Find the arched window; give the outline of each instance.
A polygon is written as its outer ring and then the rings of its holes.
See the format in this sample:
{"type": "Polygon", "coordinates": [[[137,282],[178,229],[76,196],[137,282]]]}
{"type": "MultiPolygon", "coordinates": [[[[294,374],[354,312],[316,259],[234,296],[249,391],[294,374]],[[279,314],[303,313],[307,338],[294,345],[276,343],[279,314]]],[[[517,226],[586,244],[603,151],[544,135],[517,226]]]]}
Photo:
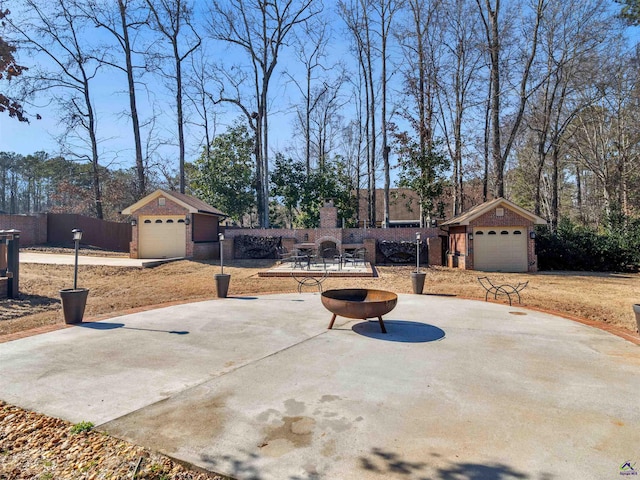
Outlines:
{"type": "Polygon", "coordinates": [[[176,222],[179,223],[185,223],[185,220],[184,219],[180,219],[176,222]]]}
{"type": "Polygon", "coordinates": [[[492,230],[488,232],[488,235],[496,235],[496,232],[492,230]]]}
{"type": "Polygon", "coordinates": [[[147,219],[143,222],[146,224],[148,224],[152,223],[151,220],[147,219]]]}
{"type": "Polygon", "coordinates": [[[159,219],[155,220],[156,225],[157,224],[159,224],[163,223],[161,219],[159,219]]]}
{"type": "Polygon", "coordinates": [[[501,230],[501,235],[508,235],[509,233],[508,231],[504,230],[502,232],[501,230]]]}
{"type": "Polygon", "coordinates": [[[173,223],[175,222],[171,219],[169,219],[165,222],[168,223],[173,223]]]}
{"type": "Polygon", "coordinates": [[[512,233],[515,235],[520,235],[522,234],[521,231],[517,230],[516,230],[512,233]]]}
{"type": "Polygon", "coordinates": [[[477,231],[476,230],[475,235],[484,235],[484,232],[482,231],[477,231]]]}

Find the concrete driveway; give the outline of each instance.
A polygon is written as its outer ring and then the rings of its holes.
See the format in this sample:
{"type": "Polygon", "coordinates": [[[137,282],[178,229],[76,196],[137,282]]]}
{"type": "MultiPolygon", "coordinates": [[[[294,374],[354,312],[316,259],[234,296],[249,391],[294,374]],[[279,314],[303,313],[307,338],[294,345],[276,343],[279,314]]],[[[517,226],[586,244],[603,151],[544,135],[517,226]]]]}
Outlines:
{"type": "Polygon", "coordinates": [[[7,402],[75,422],[92,421],[99,429],[204,468],[241,479],[570,479],[620,479],[621,465],[628,462],[640,469],[640,348],[613,335],[554,316],[503,305],[435,296],[400,295],[397,308],[384,318],[389,334],[380,334],[378,323],[339,318],[333,330],[326,330],[331,315],[322,307],[318,294],[285,294],[208,301],[133,314],[0,344],[0,397],[7,402]]]}
{"type": "MultiPolygon", "coordinates": [[[[99,265],[104,266],[127,267],[149,268],[157,266],[164,263],[184,259],[180,257],[165,259],[134,259],[126,257],[110,257],[96,256],[78,255],[78,265],[99,265]]],[[[75,255],[66,254],[44,253],[25,251],[20,251],[19,258],[20,263],[48,264],[65,265],[75,265],[75,255]]]]}

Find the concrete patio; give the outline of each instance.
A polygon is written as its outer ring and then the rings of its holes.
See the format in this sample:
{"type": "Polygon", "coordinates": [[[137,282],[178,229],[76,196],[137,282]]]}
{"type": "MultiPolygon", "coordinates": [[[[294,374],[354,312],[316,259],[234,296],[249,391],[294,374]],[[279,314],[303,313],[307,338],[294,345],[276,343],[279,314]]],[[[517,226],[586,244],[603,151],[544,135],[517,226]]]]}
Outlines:
{"type": "Polygon", "coordinates": [[[129,315],[0,344],[0,397],[7,402],[74,422],[91,421],[102,430],[201,467],[240,479],[515,479],[619,478],[623,462],[640,463],[640,367],[640,347],[610,334],[554,316],[503,305],[436,296],[400,295],[397,308],[384,318],[389,334],[381,334],[377,322],[339,318],[333,330],[326,330],[331,316],[321,305],[319,294],[287,294],[267,296],[230,298],[176,306],[129,315]]]}

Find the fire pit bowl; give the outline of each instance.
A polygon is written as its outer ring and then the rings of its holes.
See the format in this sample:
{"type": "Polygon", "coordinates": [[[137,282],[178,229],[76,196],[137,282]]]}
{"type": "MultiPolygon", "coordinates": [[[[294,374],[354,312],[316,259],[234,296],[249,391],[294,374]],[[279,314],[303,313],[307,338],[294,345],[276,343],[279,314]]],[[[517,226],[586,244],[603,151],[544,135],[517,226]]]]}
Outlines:
{"type": "Polygon", "coordinates": [[[394,309],[397,303],[397,294],[390,292],[381,290],[369,289],[335,289],[323,292],[321,296],[323,306],[333,314],[331,321],[328,328],[331,329],[338,315],[349,318],[357,319],[378,318],[383,333],[387,333],[382,318],[382,316],[394,309]]]}

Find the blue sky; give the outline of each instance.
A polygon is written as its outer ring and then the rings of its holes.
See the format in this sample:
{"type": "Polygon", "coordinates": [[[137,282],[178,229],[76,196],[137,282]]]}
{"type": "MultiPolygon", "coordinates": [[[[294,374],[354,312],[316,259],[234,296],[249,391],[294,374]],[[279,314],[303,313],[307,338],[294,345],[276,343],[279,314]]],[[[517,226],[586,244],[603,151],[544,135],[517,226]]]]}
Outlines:
{"type": "MultiPolygon", "coordinates": [[[[133,141],[129,117],[121,114],[129,108],[125,73],[112,69],[103,69],[92,86],[95,106],[98,113],[101,161],[103,165],[121,168],[133,166],[133,141]]],[[[34,99],[35,106],[25,105],[28,112],[33,117],[37,113],[43,116],[41,120],[32,119],[29,124],[21,123],[4,115],[0,116],[0,151],[8,151],[26,155],[42,150],[56,156],[61,151],[56,138],[63,132],[55,105],[46,106],[49,100],[44,96],[34,99]]],[[[297,101],[298,93],[295,87],[287,84],[283,75],[284,68],[295,68],[291,50],[285,51],[280,59],[270,87],[271,108],[270,113],[270,146],[273,151],[284,151],[290,146],[293,133],[291,105],[297,101]]],[[[159,77],[147,73],[143,79],[147,84],[146,90],[141,88],[137,93],[141,122],[150,117],[153,107],[159,113],[155,129],[156,135],[176,145],[175,104],[172,91],[167,89],[159,77]]],[[[216,107],[217,133],[223,133],[226,127],[242,116],[241,111],[227,104],[216,107]]],[[[192,161],[199,155],[202,133],[192,126],[186,125],[187,161],[192,161]]],[[[238,54],[216,46],[208,50],[210,55],[221,61],[242,58],[238,54]]],[[[174,161],[177,169],[178,146],[167,145],[160,149],[161,157],[168,162],[174,161]]],[[[17,54],[19,63],[33,69],[38,62],[47,63],[45,58],[31,58],[19,50],[17,54]]],[[[337,32],[334,37],[339,45],[334,53],[347,47],[337,32]]],[[[93,29],[90,33],[94,41],[101,37],[110,38],[93,29]]],[[[12,17],[14,21],[19,20],[20,12],[12,4],[12,17]]],[[[198,6],[202,7],[207,2],[197,1],[198,6]]],[[[205,17],[201,14],[196,16],[201,21],[205,17]]],[[[203,26],[199,34],[204,35],[203,26]]],[[[184,106],[189,106],[186,98],[184,106]]],[[[342,28],[341,24],[335,28],[342,28]]]]}
{"type": "MultiPolygon", "coordinates": [[[[94,86],[95,102],[99,117],[99,135],[101,139],[101,163],[106,166],[118,168],[133,167],[133,143],[129,119],[121,113],[127,109],[126,79],[123,73],[115,70],[103,70],[94,86]]],[[[62,132],[54,106],[40,108],[28,107],[30,114],[40,113],[42,120],[33,119],[30,124],[19,123],[5,115],[0,115],[0,151],[8,151],[27,155],[43,149],[54,156],[60,152],[56,137],[62,132]]],[[[285,152],[295,135],[293,124],[292,106],[299,98],[295,87],[286,83],[283,73],[285,68],[295,68],[295,62],[290,49],[281,57],[271,85],[270,144],[272,151],[285,152]]],[[[154,98],[159,112],[156,134],[160,137],[175,141],[174,101],[171,94],[157,77],[147,74],[148,93],[139,89],[138,98],[142,121],[150,116],[151,106],[149,99],[154,98]]],[[[343,23],[334,12],[335,2],[327,1],[325,10],[334,17],[334,33],[332,37],[332,57],[328,63],[341,59],[353,66],[353,61],[348,51],[348,41],[345,37],[343,23]]],[[[218,125],[216,132],[220,133],[237,118],[241,117],[240,111],[229,106],[216,108],[218,125]]],[[[193,127],[187,127],[187,161],[193,161],[199,154],[200,137],[193,127]]],[[[174,144],[160,148],[160,157],[177,169],[178,150],[174,144]]],[[[211,55],[223,60],[239,57],[237,53],[218,47],[210,49],[211,55]]],[[[32,68],[40,59],[29,58],[18,51],[18,59],[21,64],[32,68]]],[[[639,28],[631,28],[627,31],[631,44],[639,39],[639,28]]],[[[47,101],[44,96],[34,102],[39,105],[46,105],[47,101]]],[[[344,112],[351,116],[351,107],[347,105],[344,112]]],[[[207,2],[199,0],[197,5],[202,8],[207,2]]],[[[612,9],[620,6],[612,2],[612,9]]],[[[205,17],[201,14],[197,16],[200,20],[205,17]]]]}

